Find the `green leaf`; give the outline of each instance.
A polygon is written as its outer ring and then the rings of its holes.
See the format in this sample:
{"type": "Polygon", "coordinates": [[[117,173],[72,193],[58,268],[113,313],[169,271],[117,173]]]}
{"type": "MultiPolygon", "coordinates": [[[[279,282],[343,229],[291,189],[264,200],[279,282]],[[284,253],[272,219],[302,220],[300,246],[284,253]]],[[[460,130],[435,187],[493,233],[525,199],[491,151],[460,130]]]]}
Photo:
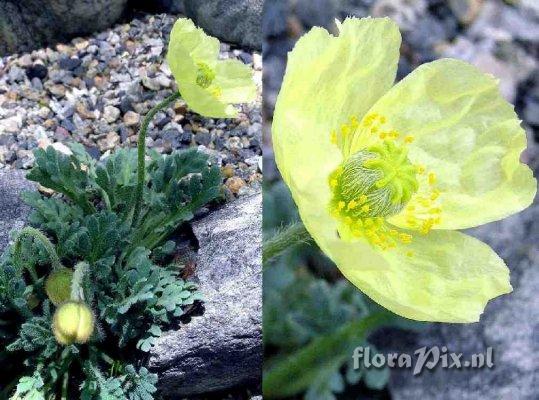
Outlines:
{"type": "Polygon", "coordinates": [[[157,390],[156,385],[158,379],[156,374],[151,374],[146,368],[142,367],[137,372],[134,366],[128,364],[125,369],[126,375],[124,386],[124,390],[129,400],[154,400],[154,394],[157,390]]]}
{"type": "Polygon", "coordinates": [[[122,387],[122,379],[115,377],[107,377],[102,373],[98,367],[91,362],[88,361],[84,363],[83,370],[86,376],[86,377],[81,386],[81,400],[122,400],[127,398],[122,387]]]}
{"type": "Polygon", "coordinates": [[[187,150],[163,156],[155,161],[149,166],[150,184],[151,189],[145,193],[145,203],[142,220],[134,242],[134,246],[142,245],[147,248],[152,249],[161,243],[174,230],[182,223],[191,219],[195,211],[207,203],[215,199],[219,194],[221,179],[219,168],[211,163],[207,155],[194,149],[187,150]]]}
{"type": "Polygon", "coordinates": [[[144,352],[149,352],[155,345],[158,339],[162,334],[161,328],[157,325],[152,325],[145,336],[137,342],[137,348],[144,352]]]}
{"type": "Polygon", "coordinates": [[[195,285],[180,278],[177,271],[155,265],[149,257],[150,251],[139,246],[128,258],[124,267],[118,271],[118,284],[111,287],[107,290],[107,295],[98,299],[98,306],[101,314],[112,330],[119,335],[121,346],[133,339],[140,338],[137,347],[143,351],[149,351],[155,342],[155,338],[161,335],[161,326],[170,323],[173,319],[183,315],[183,308],[198,299],[195,285]]]}
{"type": "Polygon", "coordinates": [[[34,352],[39,351],[42,357],[48,358],[55,354],[59,348],[59,347],[53,336],[51,331],[52,319],[49,302],[45,300],[43,307],[43,315],[33,317],[23,324],[20,329],[18,338],[12,343],[5,348],[9,351],[17,351],[22,350],[26,352],[34,352]]]}
{"type": "Polygon", "coordinates": [[[107,196],[111,209],[118,213],[126,214],[129,211],[133,195],[137,182],[137,153],[136,149],[121,149],[116,151],[113,155],[109,156],[104,164],[97,167],[96,172],[96,184],[103,189],[107,196]]]}
{"type": "Polygon", "coordinates": [[[87,234],[88,250],[86,253],[86,258],[90,263],[94,263],[100,259],[108,257],[116,253],[120,250],[127,244],[128,226],[114,213],[106,211],[103,211],[86,217],[81,228],[86,230],[87,234]]]}
{"type": "Polygon", "coordinates": [[[77,142],[69,142],[68,146],[72,152],[74,157],[78,160],[80,164],[84,166],[84,167],[88,172],[91,177],[95,177],[95,169],[97,164],[96,160],[92,158],[83,145],[77,142]]]}
{"type": "Polygon", "coordinates": [[[32,376],[25,376],[20,379],[15,392],[11,399],[14,400],[45,400],[44,382],[40,374],[36,371],[32,376]]]}
{"type": "Polygon", "coordinates": [[[78,205],[88,214],[96,210],[90,200],[90,193],[88,189],[92,186],[92,180],[87,170],[81,163],[77,157],[73,155],[69,156],[57,151],[50,145],[46,150],[38,149],[34,152],[35,158],[35,165],[27,175],[27,179],[37,182],[45,187],[65,195],[78,205]]]}

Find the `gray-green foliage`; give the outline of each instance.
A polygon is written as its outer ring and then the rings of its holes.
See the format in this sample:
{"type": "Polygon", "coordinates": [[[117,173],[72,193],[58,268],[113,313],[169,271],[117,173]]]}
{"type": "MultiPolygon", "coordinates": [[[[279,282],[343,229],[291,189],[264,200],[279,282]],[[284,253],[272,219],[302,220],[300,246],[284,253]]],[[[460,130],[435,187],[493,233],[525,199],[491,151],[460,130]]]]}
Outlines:
{"type": "MultiPolygon", "coordinates": [[[[358,346],[369,346],[372,357],[378,352],[367,339],[367,335],[374,325],[400,325],[402,320],[380,308],[339,275],[335,267],[314,245],[304,244],[291,248],[264,265],[264,281],[263,322],[265,352],[264,393],[266,398],[280,398],[302,394],[306,400],[333,400],[348,387],[361,384],[372,390],[381,390],[386,386],[389,376],[389,369],[364,368],[360,363],[360,369],[354,369],[352,357],[354,348],[358,346]]],[[[267,182],[264,191],[264,233],[266,241],[282,227],[298,219],[297,210],[285,185],[280,180],[271,184],[267,182]]]]}
{"type": "Polygon", "coordinates": [[[36,164],[27,177],[56,192],[49,196],[36,192],[25,193],[23,200],[33,208],[27,223],[45,233],[64,266],[70,268],[83,261],[89,266],[81,282],[85,302],[92,308],[96,321],[96,328],[89,343],[60,346],[55,339],[51,329],[54,307],[48,300],[43,287],[44,281],[52,269],[50,258],[41,243],[29,236],[18,241],[22,255],[22,264],[13,261],[13,246],[7,248],[0,259],[0,359],[13,367],[14,375],[0,377],[0,398],[9,397],[16,399],[55,399],[63,393],[80,393],[81,399],[134,400],[151,400],[155,396],[157,377],[140,365],[141,354],[150,350],[163,330],[184,314],[185,308],[201,298],[194,284],[181,278],[180,267],[174,263],[175,243],[166,239],[182,224],[189,220],[200,207],[218,197],[221,180],[218,168],[210,163],[207,156],[193,149],[162,156],[154,154],[146,170],[147,180],[139,221],[134,223],[132,214],[137,172],[137,150],[121,149],[102,162],[94,161],[80,145],[71,145],[72,155],[63,154],[50,147],[46,150],[39,149],[35,152],[36,164]],[[37,279],[28,275],[29,268],[37,272],[37,279]]]}

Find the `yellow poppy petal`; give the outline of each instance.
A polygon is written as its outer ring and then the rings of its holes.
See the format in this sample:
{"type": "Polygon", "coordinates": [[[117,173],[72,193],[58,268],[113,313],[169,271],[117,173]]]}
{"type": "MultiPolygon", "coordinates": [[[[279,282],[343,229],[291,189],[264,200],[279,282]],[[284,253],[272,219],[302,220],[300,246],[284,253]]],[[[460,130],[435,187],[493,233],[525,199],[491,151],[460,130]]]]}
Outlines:
{"type": "Polygon", "coordinates": [[[185,18],[181,18],[176,21],[170,35],[168,54],[174,54],[175,49],[180,48],[185,52],[193,59],[195,64],[199,62],[205,63],[211,66],[217,62],[220,46],[219,42],[216,38],[206,35],[202,29],[196,27],[192,20],[185,18]]]}
{"type": "MultiPolygon", "coordinates": [[[[433,172],[430,182],[434,182],[439,194],[438,202],[441,209],[441,221],[433,229],[461,229],[475,226],[501,219],[524,209],[531,203],[536,193],[537,185],[530,169],[519,162],[520,154],[526,146],[526,137],[512,106],[501,97],[496,80],[465,62],[449,59],[443,59],[421,66],[393,88],[373,106],[370,112],[384,116],[387,130],[396,130],[401,136],[413,139],[409,145],[409,160],[433,172]]],[[[402,227],[408,226],[402,214],[390,221],[402,227]]]]}
{"type": "Polygon", "coordinates": [[[221,118],[233,118],[237,116],[237,111],[233,106],[221,101],[211,93],[209,89],[205,89],[195,84],[186,82],[180,85],[180,91],[182,96],[188,105],[190,109],[206,117],[221,118]]]}
{"type": "Polygon", "coordinates": [[[186,82],[196,82],[198,71],[198,67],[190,56],[187,50],[183,47],[179,41],[170,41],[166,59],[169,65],[171,72],[179,86],[186,82]]]}
{"type": "Polygon", "coordinates": [[[353,116],[361,116],[392,85],[396,72],[400,42],[400,34],[396,25],[388,19],[360,19],[352,18],[344,21],[340,26],[340,34],[336,38],[322,28],[314,28],[300,39],[289,54],[287,68],[275,109],[272,130],[276,161],[283,178],[290,188],[303,220],[312,237],[316,237],[335,230],[336,222],[327,212],[331,195],[328,180],[329,175],[342,159],[339,148],[331,143],[330,131],[353,116]]]}
{"type": "Polygon", "coordinates": [[[489,246],[474,238],[456,231],[433,231],[425,236],[415,235],[409,244],[399,244],[394,249],[376,252],[363,242],[347,242],[328,235],[317,240],[321,248],[332,259],[347,278],[356,286],[375,301],[398,315],[414,320],[448,322],[473,322],[478,320],[488,301],[500,295],[511,292],[512,288],[509,282],[509,272],[504,263],[489,246]]]}
{"type": "Polygon", "coordinates": [[[215,66],[216,77],[214,81],[215,86],[219,88],[221,101],[235,104],[251,102],[256,98],[256,86],[253,80],[253,73],[251,68],[238,60],[225,60],[218,62],[215,66]]]}

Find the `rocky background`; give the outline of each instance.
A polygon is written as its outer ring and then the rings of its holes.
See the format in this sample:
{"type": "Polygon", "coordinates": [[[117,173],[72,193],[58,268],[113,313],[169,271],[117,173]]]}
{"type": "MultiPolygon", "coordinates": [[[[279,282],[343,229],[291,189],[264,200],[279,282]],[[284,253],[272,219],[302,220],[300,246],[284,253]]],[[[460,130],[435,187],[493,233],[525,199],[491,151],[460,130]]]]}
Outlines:
{"type": "MultiPolygon", "coordinates": [[[[176,17],[169,14],[150,15],[142,14],[131,21],[87,37],[76,38],[69,42],[0,58],[0,169],[10,168],[27,169],[33,165],[33,148],[52,145],[61,150],[67,141],[79,141],[96,158],[106,157],[117,146],[136,146],[138,130],[142,119],[149,109],[177,89],[164,58],[169,34],[176,17]]],[[[190,112],[181,100],[170,109],[158,113],[150,126],[146,146],[162,153],[189,146],[196,146],[216,159],[226,178],[225,191],[228,199],[256,192],[261,187],[261,100],[244,106],[237,120],[206,119],[190,112]]],[[[261,87],[261,56],[254,51],[223,43],[221,50],[221,58],[236,58],[253,67],[256,79],[261,87]]]]}
{"type": "MultiPolygon", "coordinates": [[[[66,142],[76,141],[84,145],[93,158],[102,159],[119,147],[135,147],[142,118],[153,106],[178,89],[165,60],[169,34],[177,16],[189,15],[208,32],[222,40],[220,58],[237,58],[252,67],[260,94],[262,83],[260,20],[262,5],[261,0],[155,1],[149,2],[126,0],[0,0],[0,217],[0,252],[8,245],[10,231],[24,226],[29,210],[20,200],[20,192],[36,188],[23,177],[34,161],[33,150],[38,147],[54,146],[59,151],[66,150],[66,142]]],[[[193,279],[198,283],[205,298],[203,309],[179,330],[165,333],[149,360],[150,367],[161,375],[160,393],[166,398],[222,399],[250,399],[260,392],[262,354],[261,343],[261,232],[262,130],[261,99],[260,95],[254,103],[242,105],[237,119],[217,119],[203,118],[191,112],[182,100],[156,115],[148,130],[147,147],[162,153],[188,147],[195,147],[211,156],[221,168],[226,204],[219,208],[200,210],[190,232],[184,232],[186,257],[194,262],[193,279]]]]}
{"type": "MultiPolygon", "coordinates": [[[[403,38],[398,75],[401,79],[422,63],[442,57],[460,58],[499,78],[501,90],[506,99],[514,104],[528,135],[528,148],[521,159],[530,165],[537,177],[539,173],[539,19],[539,2],[532,0],[448,0],[275,0],[265,2],[263,25],[264,39],[264,109],[267,122],[264,133],[265,202],[270,204],[276,201],[282,204],[289,196],[285,193],[272,157],[270,128],[272,113],[286,64],[286,55],[298,38],[312,26],[319,25],[335,31],[334,18],[344,19],[347,15],[362,16],[390,16],[399,24],[403,38]]],[[[464,360],[474,353],[484,353],[489,346],[494,348],[495,368],[476,370],[439,369],[412,376],[411,370],[391,370],[389,380],[378,380],[379,386],[361,383],[354,388],[344,387],[341,380],[326,383],[330,390],[311,387],[306,397],[310,399],[335,398],[390,399],[409,400],[421,398],[446,400],[483,399],[489,398],[530,400],[539,398],[538,380],[539,362],[539,306],[537,294],[539,290],[538,258],[539,252],[539,204],[537,200],[529,209],[508,219],[471,230],[471,234],[490,244],[509,265],[514,292],[490,302],[479,323],[463,325],[433,323],[414,332],[390,328],[376,333],[370,340],[382,353],[399,351],[411,353],[422,346],[446,346],[451,351],[464,353],[464,360]]],[[[309,260],[308,267],[319,280],[338,281],[342,278],[316,272],[318,255],[309,260]]],[[[280,210],[273,219],[283,218],[287,214],[280,210]]],[[[272,281],[264,284],[265,292],[272,281]]]]}
{"type": "Polygon", "coordinates": [[[170,13],[174,14],[183,13],[193,19],[209,33],[223,40],[254,49],[260,49],[261,43],[260,20],[263,0],[155,0],[149,1],[135,0],[4,0],[0,2],[0,56],[13,53],[24,52],[60,42],[65,42],[74,37],[101,31],[122,20],[130,20],[137,11],[170,13]]]}

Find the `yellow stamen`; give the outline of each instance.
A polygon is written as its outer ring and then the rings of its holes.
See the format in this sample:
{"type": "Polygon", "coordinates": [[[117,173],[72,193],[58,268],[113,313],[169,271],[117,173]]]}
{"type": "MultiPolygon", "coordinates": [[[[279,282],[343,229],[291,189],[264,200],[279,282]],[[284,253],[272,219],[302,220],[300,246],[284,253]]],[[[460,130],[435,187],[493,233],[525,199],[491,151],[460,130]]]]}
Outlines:
{"type": "Polygon", "coordinates": [[[332,144],[337,144],[337,132],[334,130],[332,130],[330,134],[330,139],[332,144]]]}
{"type": "Polygon", "coordinates": [[[428,181],[430,185],[432,185],[436,183],[436,176],[434,172],[430,172],[428,176],[428,181]]]}

